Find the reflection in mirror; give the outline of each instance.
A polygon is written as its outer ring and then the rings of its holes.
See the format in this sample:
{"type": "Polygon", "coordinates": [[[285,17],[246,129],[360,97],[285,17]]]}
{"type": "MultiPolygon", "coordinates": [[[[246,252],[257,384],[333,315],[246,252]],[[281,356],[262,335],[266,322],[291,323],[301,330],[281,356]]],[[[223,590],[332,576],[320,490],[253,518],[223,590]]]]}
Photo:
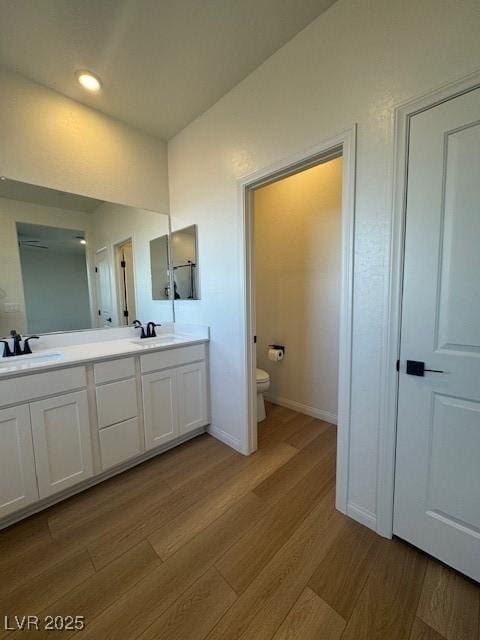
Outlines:
{"type": "Polygon", "coordinates": [[[198,290],[197,246],[197,228],[195,224],[190,226],[176,231],[171,234],[171,246],[173,275],[174,299],[199,299],[198,290]]]}
{"type": "Polygon", "coordinates": [[[172,302],[165,298],[153,299],[150,262],[150,241],[169,232],[169,220],[167,215],[9,180],[1,179],[0,184],[0,338],[15,329],[20,333],[42,333],[128,325],[137,317],[142,321],[170,322],[173,318],[172,302]]]}
{"type": "Polygon", "coordinates": [[[170,289],[169,252],[169,244],[168,235],[164,235],[151,241],[150,242],[150,256],[152,283],[152,299],[159,300],[169,299],[170,295],[170,289]]]}
{"type": "Polygon", "coordinates": [[[91,328],[91,319],[84,231],[16,222],[25,304],[26,323],[29,333],[40,333],[91,328]]]}

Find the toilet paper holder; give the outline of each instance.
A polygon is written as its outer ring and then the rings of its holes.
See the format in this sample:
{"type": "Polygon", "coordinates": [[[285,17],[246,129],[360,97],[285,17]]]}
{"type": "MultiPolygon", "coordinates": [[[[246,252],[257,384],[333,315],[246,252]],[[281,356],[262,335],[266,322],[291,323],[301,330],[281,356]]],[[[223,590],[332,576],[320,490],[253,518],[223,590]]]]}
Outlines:
{"type": "Polygon", "coordinates": [[[282,351],[283,355],[285,355],[285,345],[271,344],[267,346],[270,347],[268,348],[282,351]]]}

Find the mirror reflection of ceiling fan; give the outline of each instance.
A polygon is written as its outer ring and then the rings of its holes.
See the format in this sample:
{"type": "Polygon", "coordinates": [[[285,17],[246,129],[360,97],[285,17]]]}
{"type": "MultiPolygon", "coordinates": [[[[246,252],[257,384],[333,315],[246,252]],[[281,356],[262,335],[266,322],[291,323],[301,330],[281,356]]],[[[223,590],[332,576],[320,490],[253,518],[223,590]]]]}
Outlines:
{"type": "Polygon", "coordinates": [[[24,246],[32,248],[48,250],[49,247],[45,245],[37,244],[41,241],[39,240],[25,240],[19,239],[18,243],[20,247],[24,246]]]}

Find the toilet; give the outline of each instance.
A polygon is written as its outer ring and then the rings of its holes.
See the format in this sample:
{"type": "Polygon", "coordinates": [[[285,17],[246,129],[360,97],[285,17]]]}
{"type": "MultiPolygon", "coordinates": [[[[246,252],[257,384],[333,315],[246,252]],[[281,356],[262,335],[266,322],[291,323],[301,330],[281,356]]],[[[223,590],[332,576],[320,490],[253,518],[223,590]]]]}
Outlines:
{"type": "Polygon", "coordinates": [[[270,385],[270,378],[269,373],[261,369],[257,368],[256,371],[257,404],[257,422],[265,421],[266,415],[265,406],[263,394],[269,389],[270,385]]]}

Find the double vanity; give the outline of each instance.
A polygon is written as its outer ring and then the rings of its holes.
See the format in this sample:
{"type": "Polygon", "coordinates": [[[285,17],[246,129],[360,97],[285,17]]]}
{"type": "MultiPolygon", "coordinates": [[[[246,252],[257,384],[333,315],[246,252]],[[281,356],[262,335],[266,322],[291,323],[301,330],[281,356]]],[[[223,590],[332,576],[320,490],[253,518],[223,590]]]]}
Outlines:
{"type": "Polygon", "coordinates": [[[203,432],[209,421],[207,367],[208,328],[175,324],[175,303],[195,305],[200,295],[196,224],[174,230],[168,213],[148,210],[13,180],[3,175],[0,181],[0,389],[0,528],[118,473],[203,432]]]}
{"type": "Polygon", "coordinates": [[[33,354],[0,359],[0,528],[117,473],[137,464],[203,432],[209,422],[207,366],[209,331],[202,327],[180,327],[171,322],[158,329],[156,337],[142,339],[133,327],[113,328],[107,331],[91,331],[49,335],[32,346],[33,354]]]}

